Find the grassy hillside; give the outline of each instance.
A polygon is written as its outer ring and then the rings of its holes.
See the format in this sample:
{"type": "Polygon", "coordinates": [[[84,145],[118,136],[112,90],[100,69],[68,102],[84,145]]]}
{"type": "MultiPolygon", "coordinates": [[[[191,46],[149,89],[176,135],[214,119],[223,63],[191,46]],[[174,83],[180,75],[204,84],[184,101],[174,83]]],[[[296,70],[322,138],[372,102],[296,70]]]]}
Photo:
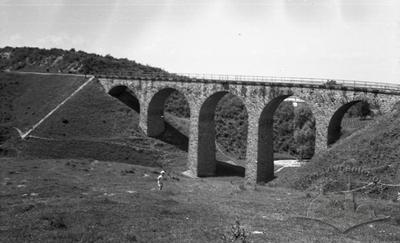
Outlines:
{"type": "Polygon", "coordinates": [[[0,73],[0,97],[1,101],[0,106],[1,113],[0,124],[6,124],[17,127],[23,130],[27,129],[45,115],[60,102],[66,98],[86,80],[84,77],[74,76],[43,75],[27,74],[25,75],[9,73],[0,73]]]}
{"type": "MultiPolygon", "coordinates": [[[[84,77],[72,76],[46,75],[25,74],[25,75],[0,72],[0,134],[0,145],[4,144],[6,140],[10,139],[13,135],[17,136],[15,128],[25,131],[31,127],[63,100],[67,97],[86,80],[84,77]]],[[[15,154],[15,151],[0,147],[0,154],[6,154],[8,153],[15,154]]]]}
{"type": "Polygon", "coordinates": [[[81,91],[72,99],[58,110],[35,131],[34,134],[40,136],[56,138],[102,138],[106,139],[113,138],[127,138],[140,136],[138,128],[139,116],[134,110],[123,104],[111,96],[106,94],[101,86],[97,81],[93,81],[81,91]]]}
{"type": "Polygon", "coordinates": [[[55,139],[48,141],[46,140],[34,139],[25,143],[27,155],[54,158],[88,158],[92,159],[117,161],[148,166],[165,167],[170,165],[180,170],[184,170],[186,165],[186,155],[175,147],[164,143],[158,140],[146,137],[138,127],[138,123],[139,117],[138,113],[121,102],[105,93],[100,84],[94,82],[86,87],[69,102],[62,107],[37,129],[33,134],[35,136],[55,139]]]}
{"type": "Polygon", "coordinates": [[[381,117],[371,124],[344,139],[341,140],[330,149],[324,153],[317,155],[308,163],[294,172],[288,170],[286,174],[282,174],[277,182],[289,185],[299,189],[318,189],[322,188],[327,191],[336,191],[348,189],[349,180],[352,188],[360,187],[372,182],[377,184],[361,191],[377,196],[388,198],[395,198],[400,187],[393,187],[385,185],[387,184],[400,184],[400,113],[398,110],[390,114],[381,117]]]}

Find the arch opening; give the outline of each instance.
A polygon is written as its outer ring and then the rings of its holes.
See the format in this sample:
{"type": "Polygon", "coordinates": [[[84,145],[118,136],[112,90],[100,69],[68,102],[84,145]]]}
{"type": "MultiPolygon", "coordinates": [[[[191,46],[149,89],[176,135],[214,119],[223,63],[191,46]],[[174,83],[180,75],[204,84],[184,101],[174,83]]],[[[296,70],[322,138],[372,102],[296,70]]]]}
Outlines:
{"type": "Polygon", "coordinates": [[[356,131],[366,126],[375,115],[379,113],[379,107],[371,107],[371,104],[366,101],[362,100],[357,100],[349,102],[343,105],[336,111],[332,117],[329,122],[328,130],[327,143],[328,147],[332,146],[335,143],[340,139],[346,137],[350,135],[356,131]]]}
{"type": "Polygon", "coordinates": [[[147,118],[147,135],[161,140],[167,143],[174,145],[180,149],[188,152],[190,123],[190,109],[189,104],[185,96],[177,90],[172,88],[166,88],[157,92],[152,98],[149,104],[147,118]]]}
{"type": "Polygon", "coordinates": [[[247,110],[243,102],[237,97],[225,91],[214,93],[214,94],[207,98],[201,107],[199,116],[198,159],[198,176],[202,177],[213,176],[239,176],[244,177],[245,173],[245,158],[247,143],[247,121],[248,119],[247,110]]]}
{"type": "Polygon", "coordinates": [[[274,173],[274,159],[280,160],[295,159],[300,160],[309,159],[314,155],[315,147],[315,119],[311,109],[306,102],[298,98],[288,95],[283,95],[273,99],[266,105],[261,114],[259,121],[258,143],[257,166],[257,183],[265,183],[275,178],[274,173]]]}
{"type": "Polygon", "coordinates": [[[135,95],[128,87],[124,86],[115,86],[109,90],[108,94],[116,98],[129,107],[134,110],[138,113],[140,113],[140,105],[139,101],[136,97],[135,95]]]}

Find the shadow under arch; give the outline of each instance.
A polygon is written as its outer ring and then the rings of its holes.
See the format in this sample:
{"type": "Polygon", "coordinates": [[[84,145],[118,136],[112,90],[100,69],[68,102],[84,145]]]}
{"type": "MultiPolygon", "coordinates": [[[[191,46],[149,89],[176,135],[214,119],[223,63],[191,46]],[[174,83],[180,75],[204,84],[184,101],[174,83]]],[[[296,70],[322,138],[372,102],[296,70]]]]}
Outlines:
{"type": "Polygon", "coordinates": [[[186,97],[183,93],[176,89],[167,87],[158,91],[151,99],[148,107],[147,120],[147,135],[161,140],[168,143],[172,144],[176,146],[182,150],[187,151],[189,141],[188,134],[182,131],[189,129],[179,129],[178,122],[174,122],[174,116],[170,114],[164,114],[165,109],[165,105],[168,98],[172,93],[176,92],[183,96],[183,100],[187,103],[186,104],[189,108],[189,116],[190,114],[190,108],[189,103],[186,97]]]}
{"type": "Polygon", "coordinates": [[[118,99],[123,103],[129,107],[134,110],[138,113],[140,113],[140,105],[139,101],[133,92],[128,87],[119,85],[121,86],[116,86],[110,89],[108,93],[110,95],[118,99]]]}
{"type": "MultiPolygon", "coordinates": [[[[245,168],[241,166],[231,164],[225,162],[217,161],[216,156],[217,151],[216,144],[216,128],[215,115],[217,106],[219,102],[225,95],[230,94],[236,97],[236,96],[227,91],[221,91],[213,94],[207,98],[201,106],[199,116],[198,133],[197,170],[197,174],[199,177],[222,176],[240,176],[244,177],[245,173],[245,168]]],[[[247,107],[246,109],[246,115],[247,113],[247,107]]]]}
{"type": "Polygon", "coordinates": [[[342,126],[341,126],[343,118],[347,111],[354,105],[358,103],[363,102],[368,103],[368,101],[362,100],[356,100],[345,104],[340,107],[334,114],[329,121],[327,139],[327,146],[329,147],[339,140],[342,134],[342,126]]]}
{"type": "Polygon", "coordinates": [[[261,114],[259,120],[258,141],[257,152],[258,150],[257,159],[257,174],[256,183],[265,183],[274,179],[274,159],[273,136],[273,121],[274,113],[282,101],[291,96],[292,95],[282,95],[271,100],[264,108],[261,114]]]}

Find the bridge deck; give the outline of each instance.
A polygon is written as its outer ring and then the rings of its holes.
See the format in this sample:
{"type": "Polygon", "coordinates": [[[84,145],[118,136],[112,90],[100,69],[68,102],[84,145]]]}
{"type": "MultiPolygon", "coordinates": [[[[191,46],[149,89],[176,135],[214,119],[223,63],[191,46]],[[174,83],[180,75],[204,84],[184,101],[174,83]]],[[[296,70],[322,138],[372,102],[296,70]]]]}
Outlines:
{"type": "Polygon", "coordinates": [[[172,73],[168,76],[150,75],[142,75],[138,76],[130,73],[126,74],[122,74],[100,75],[97,77],[102,78],[134,79],[145,80],[162,80],[182,82],[195,82],[218,83],[231,83],[238,84],[243,83],[249,85],[286,86],[330,89],[349,90],[371,92],[393,94],[400,95],[400,84],[377,82],[351,80],[333,79],[311,78],[287,77],[261,76],[237,75],[211,74],[179,73],[172,73]]]}

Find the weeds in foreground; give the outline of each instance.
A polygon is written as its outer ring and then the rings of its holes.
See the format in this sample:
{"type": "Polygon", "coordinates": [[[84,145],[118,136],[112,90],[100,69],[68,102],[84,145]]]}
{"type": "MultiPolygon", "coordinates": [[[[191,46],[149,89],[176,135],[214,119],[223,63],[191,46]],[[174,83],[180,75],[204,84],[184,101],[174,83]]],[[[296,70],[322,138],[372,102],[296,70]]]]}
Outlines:
{"type": "Polygon", "coordinates": [[[247,241],[248,234],[244,228],[244,227],[240,225],[240,221],[236,219],[235,224],[234,223],[231,227],[230,232],[223,234],[222,238],[223,242],[237,242],[246,243],[247,241]]]}

